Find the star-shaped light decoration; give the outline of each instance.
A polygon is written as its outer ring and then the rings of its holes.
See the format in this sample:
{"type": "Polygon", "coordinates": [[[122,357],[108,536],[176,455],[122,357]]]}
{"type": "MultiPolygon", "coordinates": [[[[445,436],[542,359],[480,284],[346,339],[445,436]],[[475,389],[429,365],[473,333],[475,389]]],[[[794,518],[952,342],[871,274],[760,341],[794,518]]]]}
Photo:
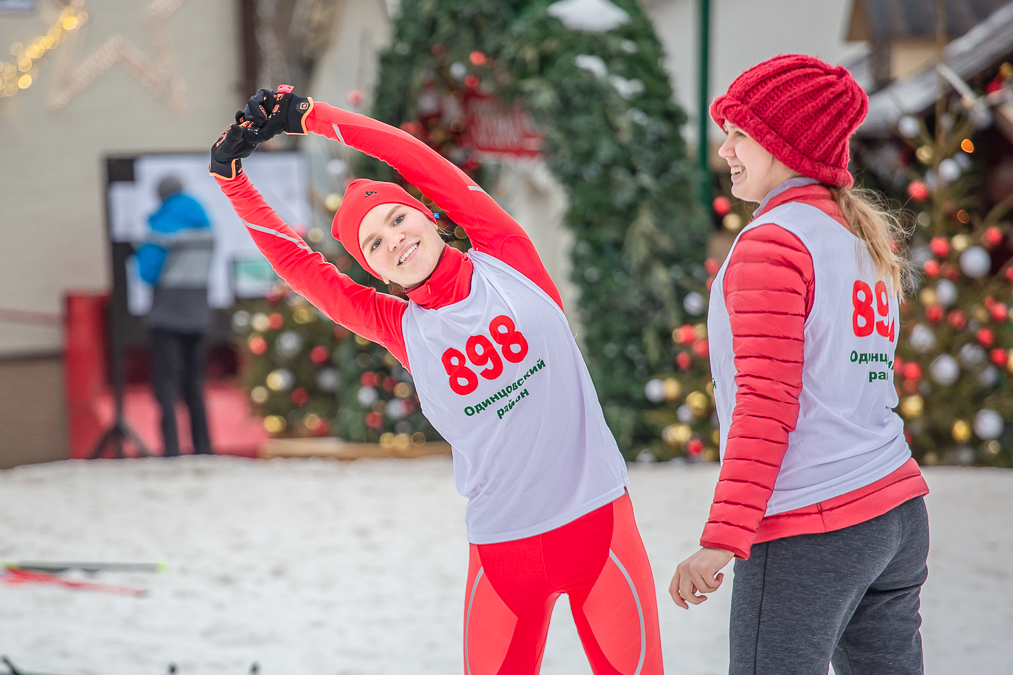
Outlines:
{"type": "MultiPolygon", "coordinates": [[[[76,65],[66,69],[50,93],[46,106],[51,110],[63,108],[77,95],[82,92],[113,66],[119,64],[173,113],[182,114],[186,109],[185,98],[185,80],[176,74],[172,49],[164,31],[164,22],[183,5],[186,0],[155,0],[146,7],[145,25],[154,54],[154,61],[149,60],[142,51],[122,35],[112,36],[96,51],[76,65]]],[[[80,50],[81,38],[79,34],[72,45],[68,45],[67,61],[73,61],[80,50]]]]}
{"type": "Polygon", "coordinates": [[[0,62],[0,99],[12,97],[31,86],[38,79],[39,63],[48,52],[54,49],[66,39],[69,34],[79,29],[88,19],[87,13],[82,10],[83,0],[71,0],[64,8],[45,33],[26,43],[16,42],[8,49],[14,60],[0,62]]]}

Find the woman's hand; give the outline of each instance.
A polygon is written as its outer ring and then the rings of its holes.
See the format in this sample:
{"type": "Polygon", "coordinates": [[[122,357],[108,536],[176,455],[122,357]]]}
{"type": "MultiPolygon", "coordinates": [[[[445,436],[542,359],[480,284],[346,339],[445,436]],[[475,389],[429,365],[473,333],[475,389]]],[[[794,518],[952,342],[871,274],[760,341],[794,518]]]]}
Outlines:
{"type": "Polygon", "coordinates": [[[730,551],[712,548],[702,548],[679,564],[670,585],[669,592],[676,604],[684,609],[688,609],[688,603],[696,605],[708,599],[705,594],[716,591],[720,586],[724,577],[724,573],[718,573],[734,557],[730,551]]]}

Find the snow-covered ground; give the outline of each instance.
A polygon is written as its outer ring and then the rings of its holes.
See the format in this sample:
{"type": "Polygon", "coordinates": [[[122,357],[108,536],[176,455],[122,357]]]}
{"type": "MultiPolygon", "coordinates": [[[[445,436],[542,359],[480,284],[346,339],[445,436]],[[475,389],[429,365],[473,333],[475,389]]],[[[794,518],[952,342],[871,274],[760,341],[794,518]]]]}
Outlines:
{"type": "MultiPolygon", "coordinates": [[[[463,522],[464,501],[454,493],[450,459],[358,461],[292,460],[255,461],[218,457],[173,460],[69,462],[23,467],[0,473],[0,559],[140,561],[166,561],[169,571],[158,574],[101,574],[93,580],[150,589],[147,597],[137,598],[40,585],[0,586],[0,651],[26,670],[67,675],[163,675],[172,661],[181,675],[244,675],[256,660],[263,675],[444,674],[461,672],[461,629],[467,554],[463,522]]],[[[1013,674],[1013,587],[1010,570],[1013,553],[1013,471],[960,468],[927,469],[932,539],[929,580],[922,594],[927,674],[1013,674]]],[[[632,493],[639,523],[656,573],[666,668],[680,675],[727,673],[727,618],[730,590],[726,585],[706,603],[685,613],[672,603],[665,592],[676,563],[695,548],[717,474],[716,466],[631,465],[632,493]]],[[[542,673],[566,675],[589,673],[564,597],[556,606],[542,673]]]]}

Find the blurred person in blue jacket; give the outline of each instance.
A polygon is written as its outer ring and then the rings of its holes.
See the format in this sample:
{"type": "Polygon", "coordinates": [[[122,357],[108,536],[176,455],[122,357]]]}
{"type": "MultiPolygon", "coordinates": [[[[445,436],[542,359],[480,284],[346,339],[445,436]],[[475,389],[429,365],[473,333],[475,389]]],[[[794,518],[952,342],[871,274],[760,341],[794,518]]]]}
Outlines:
{"type": "Polygon", "coordinates": [[[212,454],[203,391],[204,337],[211,325],[212,313],[207,301],[208,279],[213,249],[213,234],[207,214],[196,200],[183,193],[180,181],[172,175],[160,180],[157,188],[162,206],[148,218],[150,231],[136,254],[139,274],[144,281],[154,286],[152,306],[146,320],[150,333],[152,387],[161,409],[161,426],[165,456],[178,456],[180,452],[175,413],[176,394],[181,391],[189,412],[194,454],[212,454]]]}

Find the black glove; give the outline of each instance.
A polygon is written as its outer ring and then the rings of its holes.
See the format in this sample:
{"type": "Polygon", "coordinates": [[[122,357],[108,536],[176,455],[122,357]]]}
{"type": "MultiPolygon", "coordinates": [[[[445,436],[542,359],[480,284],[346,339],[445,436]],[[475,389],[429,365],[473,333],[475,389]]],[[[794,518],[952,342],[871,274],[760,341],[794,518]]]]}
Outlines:
{"type": "Polygon", "coordinates": [[[223,133],[212,147],[209,170],[210,174],[219,176],[228,180],[232,180],[239,176],[242,172],[241,158],[249,157],[260,144],[251,138],[250,134],[252,123],[242,121],[242,113],[237,113],[237,123],[232,125],[223,133]]]}
{"type": "Polygon", "coordinates": [[[312,99],[298,96],[291,93],[292,88],[287,85],[281,85],[276,93],[262,88],[250,98],[242,114],[244,120],[252,123],[248,138],[258,143],[265,142],[282,132],[294,135],[302,135],[307,133],[305,126],[305,118],[314,105],[312,99]]]}

